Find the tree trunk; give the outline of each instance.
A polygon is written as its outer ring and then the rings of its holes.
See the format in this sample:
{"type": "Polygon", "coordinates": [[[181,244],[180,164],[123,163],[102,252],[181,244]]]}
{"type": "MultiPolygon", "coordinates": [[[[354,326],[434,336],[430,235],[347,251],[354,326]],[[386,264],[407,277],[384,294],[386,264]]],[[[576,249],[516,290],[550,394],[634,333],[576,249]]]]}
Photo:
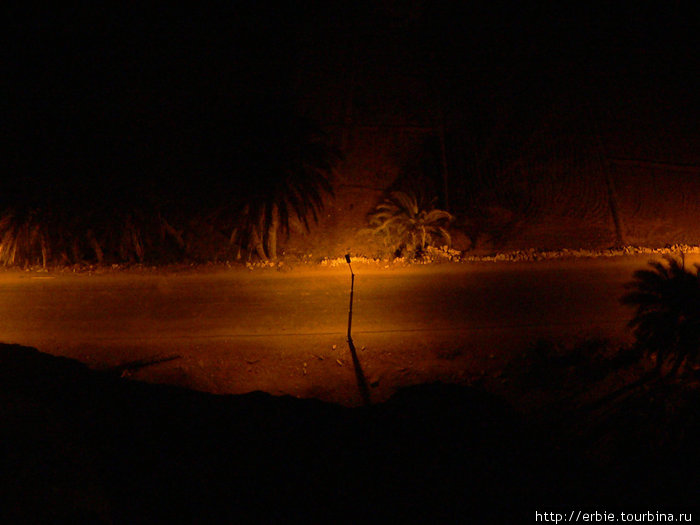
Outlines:
{"type": "Polygon", "coordinates": [[[609,207],[615,231],[615,242],[618,247],[625,245],[622,220],[619,209],[616,191],[612,172],[613,168],[609,160],[597,119],[590,106],[589,111],[594,138],[596,142],[597,156],[599,167],[604,177],[607,193],[609,207]]]}
{"type": "Polygon", "coordinates": [[[614,184],[608,168],[605,173],[606,184],[609,204],[615,230],[616,246],[624,246],[625,242],[624,241],[623,231],[622,227],[614,184]]]}
{"type": "Polygon", "coordinates": [[[444,107],[444,102],[440,94],[439,88],[436,87],[438,111],[438,117],[439,121],[437,127],[440,150],[440,162],[442,175],[443,205],[445,210],[449,212],[450,210],[449,187],[449,177],[446,142],[446,119],[444,107]]]}
{"type": "Polygon", "coordinates": [[[104,260],[104,253],[99,243],[96,238],[92,229],[88,229],[87,235],[88,241],[94,252],[97,259],[98,264],[102,264],[104,260]]]}
{"type": "Polygon", "coordinates": [[[41,234],[41,241],[42,263],[42,268],[46,270],[49,257],[49,248],[47,240],[45,235],[41,234]]]}
{"type": "Polygon", "coordinates": [[[346,80],[346,87],[344,104],[343,127],[341,138],[341,147],[343,151],[348,151],[350,144],[352,131],[354,131],[353,112],[354,99],[357,80],[358,60],[358,44],[353,34],[351,37],[352,41],[349,46],[351,55],[350,58],[349,76],[346,80]]]}
{"type": "Polygon", "coordinates": [[[446,137],[444,115],[441,115],[441,122],[439,126],[440,155],[441,163],[441,169],[443,177],[443,185],[444,207],[445,211],[450,211],[449,186],[449,176],[446,146],[446,137]]]}
{"type": "Polygon", "coordinates": [[[268,229],[267,246],[267,252],[270,259],[276,262],[277,258],[277,244],[279,225],[279,210],[277,205],[273,205],[271,212],[271,222],[268,229]]]}
{"type": "Polygon", "coordinates": [[[250,237],[251,244],[254,248],[257,254],[262,261],[267,261],[268,259],[264,249],[263,242],[257,227],[252,227],[250,237]]]}

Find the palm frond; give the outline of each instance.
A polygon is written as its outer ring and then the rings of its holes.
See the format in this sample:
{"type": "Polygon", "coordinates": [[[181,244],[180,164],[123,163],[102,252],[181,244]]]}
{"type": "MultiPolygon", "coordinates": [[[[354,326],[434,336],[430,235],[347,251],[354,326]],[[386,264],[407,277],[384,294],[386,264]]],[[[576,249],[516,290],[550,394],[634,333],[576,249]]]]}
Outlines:
{"type": "Polygon", "coordinates": [[[452,215],[445,211],[433,208],[434,200],[428,203],[420,196],[413,193],[401,191],[393,191],[383,201],[378,204],[368,218],[369,230],[382,238],[385,245],[392,251],[404,250],[413,256],[424,251],[427,246],[439,244],[451,244],[451,238],[446,227],[453,219],[452,215]]]}
{"type": "Polygon", "coordinates": [[[50,212],[45,208],[36,208],[29,206],[25,206],[5,210],[0,219],[0,261],[4,266],[41,264],[45,268],[50,261],[52,249],[51,244],[53,236],[50,231],[52,220],[50,212]]]}
{"type": "Polygon", "coordinates": [[[633,331],[637,346],[656,358],[657,368],[661,368],[668,358],[674,362],[670,373],[675,373],[685,359],[696,361],[700,352],[700,270],[696,268],[695,274],[688,272],[680,261],[671,257],[665,257],[665,263],[656,261],[650,262],[651,270],[641,270],[634,272],[632,281],[625,286],[628,292],[621,297],[622,304],[635,307],[635,314],[628,324],[633,331]]]}
{"type": "Polygon", "coordinates": [[[318,220],[328,198],[333,196],[332,173],[340,158],[340,154],[316,125],[309,121],[289,114],[275,114],[258,120],[254,129],[248,136],[248,141],[241,149],[241,162],[245,175],[238,177],[246,181],[243,189],[237,197],[238,202],[228,203],[223,206],[239,211],[231,213],[229,228],[238,233],[229,237],[238,247],[265,258],[273,256],[276,250],[277,229],[288,236],[290,229],[290,220],[295,219],[308,231],[318,220]]]}

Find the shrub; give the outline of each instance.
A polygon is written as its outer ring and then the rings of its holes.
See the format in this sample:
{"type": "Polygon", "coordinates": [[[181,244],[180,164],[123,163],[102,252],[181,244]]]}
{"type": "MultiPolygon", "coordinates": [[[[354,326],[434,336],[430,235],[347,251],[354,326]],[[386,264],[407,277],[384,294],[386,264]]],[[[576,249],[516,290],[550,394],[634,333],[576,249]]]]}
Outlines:
{"type": "Polygon", "coordinates": [[[422,254],[428,246],[451,245],[451,238],[446,226],[455,219],[449,212],[434,208],[435,199],[429,202],[413,193],[401,191],[394,191],[376,207],[369,217],[369,232],[381,238],[386,248],[395,253],[404,253],[413,256],[422,254]]]}
{"type": "Polygon", "coordinates": [[[657,371],[661,371],[665,363],[671,362],[670,376],[675,374],[684,361],[697,361],[700,347],[700,268],[696,265],[695,273],[685,270],[684,262],[669,256],[665,256],[666,263],[653,261],[649,263],[651,270],[639,270],[634,273],[634,280],[625,286],[630,291],[622,297],[621,303],[636,307],[636,313],[628,325],[633,329],[637,347],[655,357],[657,371]]]}

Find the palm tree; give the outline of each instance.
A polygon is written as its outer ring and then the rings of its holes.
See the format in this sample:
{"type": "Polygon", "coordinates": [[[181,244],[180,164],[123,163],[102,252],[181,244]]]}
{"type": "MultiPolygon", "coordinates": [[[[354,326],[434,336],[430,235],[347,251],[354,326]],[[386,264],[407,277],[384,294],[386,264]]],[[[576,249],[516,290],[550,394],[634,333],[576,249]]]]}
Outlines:
{"type": "Polygon", "coordinates": [[[180,258],[184,252],[184,242],[181,231],[174,228],[161,212],[145,204],[141,206],[115,203],[100,209],[94,209],[84,217],[77,232],[87,258],[93,259],[99,264],[107,262],[119,262],[142,263],[146,261],[172,261],[180,258]]]}
{"type": "Polygon", "coordinates": [[[446,227],[454,218],[451,214],[446,211],[434,208],[435,200],[427,202],[425,198],[413,192],[392,191],[386,199],[377,206],[369,218],[370,232],[383,238],[385,245],[392,251],[401,251],[405,250],[413,256],[422,253],[427,246],[444,243],[450,245],[451,239],[446,227]]]}
{"type": "Polygon", "coordinates": [[[25,266],[40,265],[45,268],[50,264],[63,264],[69,262],[75,246],[74,227],[78,221],[78,214],[63,188],[52,188],[50,194],[42,194],[40,189],[36,191],[32,186],[28,185],[20,191],[4,191],[0,203],[0,263],[6,266],[25,266]]]}
{"type": "Polygon", "coordinates": [[[672,363],[669,375],[673,376],[685,360],[689,362],[697,360],[700,348],[700,267],[696,266],[695,273],[687,271],[683,262],[667,255],[665,264],[661,262],[650,262],[651,270],[639,270],[634,273],[634,280],[626,285],[627,289],[631,290],[622,297],[621,303],[636,307],[636,313],[628,325],[633,329],[638,347],[655,357],[656,371],[660,373],[667,360],[672,363]]]}
{"type": "Polygon", "coordinates": [[[46,207],[22,206],[16,206],[5,210],[0,217],[0,262],[7,266],[11,266],[19,264],[28,265],[40,263],[45,269],[51,258],[51,235],[49,231],[50,215],[46,207]]]}
{"type": "Polygon", "coordinates": [[[90,193],[90,197],[79,195],[66,198],[68,192],[66,187],[40,199],[19,194],[14,205],[5,202],[0,212],[0,262],[6,266],[41,264],[45,268],[50,264],[80,263],[93,260],[99,264],[106,262],[143,262],[147,260],[164,260],[181,256],[185,248],[181,233],[171,225],[157,207],[144,198],[119,198],[115,195],[90,193]]]}
{"type": "Polygon", "coordinates": [[[324,207],[326,197],[333,195],[331,176],[341,154],[330,143],[327,136],[311,121],[283,111],[272,114],[252,116],[254,122],[245,139],[238,147],[242,158],[238,168],[240,185],[237,189],[238,196],[219,208],[219,217],[227,218],[232,224],[230,240],[239,250],[244,249],[257,254],[262,260],[277,259],[278,233],[289,234],[291,219],[296,218],[308,232],[312,223],[317,222],[319,214],[324,207]]]}

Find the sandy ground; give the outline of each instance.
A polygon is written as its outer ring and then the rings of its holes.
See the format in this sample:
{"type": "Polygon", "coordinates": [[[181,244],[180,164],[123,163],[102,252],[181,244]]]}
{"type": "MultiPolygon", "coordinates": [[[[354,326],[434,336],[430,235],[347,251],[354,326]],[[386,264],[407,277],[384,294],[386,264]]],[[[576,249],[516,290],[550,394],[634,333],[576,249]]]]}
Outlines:
{"type": "MultiPolygon", "coordinates": [[[[363,403],[347,338],[349,275],[346,265],[329,266],[302,266],[286,271],[216,267],[84,272],[6,272],[0,275],[0,341],[30,345],[46,352],[76,359],[97,370],[118,369],[126,378],[171,384],[217,394],[239,394],[259,390],[273,394],[317,399],[353,406],[363,403]]],[[[629,313],[617,300],[634,269],[643,267],[649,257],[623,257],[619,258],[432,265],[384,268],[381,264],[355,264],[353,336],[361,372],[369,388],[372,403],[384,401],[401,387],[435,381],[467,385],[486,381],[495,386],[506,381],[501,377],[506,364],[541,338],[567,341],[596,337],[622,342],[630,340],[625,326],[629,313]]]]}
{"type": "Polygon", "coordinates": [[[624,321],[615,293],[645,261],[636,258],[601,261],[557,261],[411,269],[358,268],[357,322],[352,334],[359,368],[346,341],[347,277],[343,267],[291,272],[160,270],[70,275],[11,271],[0,276],[0,333],[39,342],[37,348],[0,343],[0,489],[11,501],[0,509],[4,522],[180,523],[282,522],[302,516],[311,522],[456,522],[509,523],[530,522],[535,507],[550,511],[573,505],[629,511],[645,504],[686,511],[695,500],[698,459],[696,443],[700,425],[697,373],[673,382],[625,390],[649,370],[648,360],[625,361],[624,321]],[[306,307],[289,312],[282,307],[302,290],[308,293],[306,307]],[[500,322],[514,311],[523,317],[510,323],[500,322]],[[372,405],[363,407],[363,381],[372,405]],[[235,289],[247,301],[228,301],[235,289]],[[238,312],[236,329],[226,323],[238,312]],[[327,309],[341,315],[318,318],[327,309]]]}

